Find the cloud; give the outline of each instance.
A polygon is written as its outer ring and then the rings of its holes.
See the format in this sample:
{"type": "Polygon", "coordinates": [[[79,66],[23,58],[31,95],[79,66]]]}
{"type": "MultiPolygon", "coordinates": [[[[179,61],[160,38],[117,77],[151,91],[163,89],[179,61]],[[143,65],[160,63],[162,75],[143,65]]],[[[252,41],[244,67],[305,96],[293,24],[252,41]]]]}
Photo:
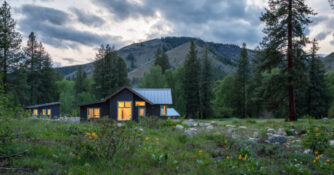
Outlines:
{"type": "MultiPolygon", "coordinates": [[[[261,38],[259,38],[262,29],[261,27],[259,17],[263,9],[254,5],[248,5],[246,0],[230,1],[232,0],[210,0],[210,2],[203,0],[193,0],[189,1],[183,0],[142,0],[139,2],[135,2],[127,0],[94,0],[95,3],[109,11],[113,15],[116,20],[124,20],[130,18],[138,18],[157,17],[161,16],[164,20],[163,23],[168,23],[172,30],[173,35],[184,35],[200,37],[203,39],[213,39],[217,41],[225,41],[244,40],[253,44],[258,43],[261,38]]],[[[157,35],[151,32],[149,36],[155,36],[157,35]]]]}
{"type": "Polygon", "coordinates": [[[76,48],[80,45],[93,46],[111,42],[118,46],[122,43],[121,41],[122,37],[116,36],[107,35],[105,34],[103,35],[91,32],[79,30],[71,26],[63,25],[70,22],[69,15],[66,13],[59,10],[54,9],[45,7],[29,5],[25,5],[21,8],[21,12],[25,17],[19,21],[19,29],[27,35],[33,31],[41,38],[42,42],[46,43],[57,48],[76,48]]]}
{"type": "Polygon", "coordinates": [[[329,42],[331,43],[330,44],[334,46],[334,40],[333,40],[329,42]]]}
{"type": "Polygon", "coordinates": [[[104,24],[105,22],[102,18],[93,14],[85,12],[83,10],[75,8],[71,8],[71,11],[76,14],[77,17],[80,22],[84,24],[89,26],[98,27],[104,24]]]}
{"type": "Polygon", "coordinates": [[[52,8],[37,6],[27,4],[29,5],[23,5],[21,9],[21,13],[26,15],[30,17],[30,18],[40,22],[48,22],[57,25],[63,25],[68,22],[70,21],[70,16],[66,13],[62,11],[52,8]]]}
{"type": "Polygon", "coordinates": [[[70,58],[62,58],[62,60],[66,61],[71,64],[78,61],[74,60],[76,59],[70,58]]]}
{"type": "Polygon", "coordinates": [[[331,32],[329,31],[325,31],[327,32],[322,32],[318,34],[317,33],[316,39],[319,40],[324,40],[327,36],[331,34],[331,32]]]}

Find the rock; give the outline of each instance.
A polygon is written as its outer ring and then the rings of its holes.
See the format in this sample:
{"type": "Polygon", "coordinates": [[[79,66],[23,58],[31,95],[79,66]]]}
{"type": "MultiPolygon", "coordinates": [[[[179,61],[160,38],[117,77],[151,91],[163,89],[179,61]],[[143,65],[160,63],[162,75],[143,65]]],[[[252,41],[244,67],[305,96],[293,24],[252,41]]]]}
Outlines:
{"type": "Polygon", "coordinates": [[[272,136],[274,134],[272,133],[267,133],[267,136],[272,136]]]}
{"type": "Polygon", "coordinates": [[[294,128],[287,130],[289,131],[289,135],[292,135],[290,134],[295,135],[297,134],[296,129],[292,129],[294,128]]]}
{"type": "Polygon", "coordinates": [[[227,131],[227,133],[231,134],[233,132],[234,128],[228,128],[227,131]]]}
{"type": "Polygon", "coordinates": [[[208,125],[206,129],[209,130],[213,130],[215,128],[211,125],[209,125],[209,127],[208,125]]]}
{"type": "Polygon", "coordinates": [[[205,127],[211,125],[209,123],[201,122],[200,123],[199,121],[198,126],[205,127]]]}
{"type": "Polygon", "coordinates": [[[191,119],[190,120],[186,120],[181,123],[184,124],[185,124],[191,127],[194,126],[198,126],[198,123],[194,121],[191,119]]]}
{"type": "Polygon", "coordinates": [[[313,154],[313,151],[310,149],[306,149],[306,151],[305,149],[303,153],[306,154],[313,154]]]}
{"type": "Polygon", "coordinates": [[[256,138],[249,138],[248,140],[253,143],[257,143],[258,139],[256,138]]]}
{"type": "Polygon", "coordinates": [[[122,127],[124,125],[121,123],[117,123],[116,126],[118,127],[122,127]]]}
{"type": "Polygon", "coordinates": [[[268,128],[267,131],[267,133],[271,133],[274,134],[275,132],[275,130],[271,128],[268,128]]]}
{"type": "Polygon", "coordinates": [[[287,138],[290,140],[294,140],[296,138],[293,136],[288,136],[287,138]]]}
{"type": "Polygon", "coordinates": [[[137,130],[144,134],[145,133],[146,133],[144,129],[140,127],[141,128],[137,128],[137,130]]]}
{"type": "Polygon", "coordinates": [[[254,139],[255,138],[258,138],[259,136],[259,132],[257,131],[256,130],[253,134],[254,139]]]}
{"type": "Polygon", "coordinates": [[[334,146],[334,140],[330,140],[330,146],[334,146]]]}
{"type": "Polygon", "coordinates": [[[178,124],[178,125],[175,126],[176,129],[183,130],[185,128],[183,126],[178,124]]]}
{"type": "Polygon", "coordinates": [[[214,126],[218,126],[218,125],[215,121],[211,121],[210,124],[210,125],[214,126]]]}
{"type": "Polygon", "coordinates": [[[192,128],[185,130],[185,134],[191,136],[196,136],[197,134],[197,130],[192,128]]]}
{"type": "Polygon", "coordinates": [[[233,125],[226,125],[226,127],[232,128],[236,127],[233,125]]]}
{"type": "Polygon", "coordinates": [[[327,118],[323,118],[322,120],[326,121],[330,119],[327,118]]]}
{"type": "Polygon", "coordinates": [[[285,137],[281,135],[271,135],[273,136],[269,136],[268,139],[270,143],[279,144],[283,144],[287,142],[285,141],[287,141],[285,137]]]}
{"type": "Polygon", "coordinates": [[[278,135],[286,136],[288,134],[286,133],[284,128],[279,128],[277,132],[278,135]]]}
{"type": "Polygon", "coordinates": [[[237,128],[242,129],[247,129],[247,127],[245,126],[240,126],[237,128]]]}

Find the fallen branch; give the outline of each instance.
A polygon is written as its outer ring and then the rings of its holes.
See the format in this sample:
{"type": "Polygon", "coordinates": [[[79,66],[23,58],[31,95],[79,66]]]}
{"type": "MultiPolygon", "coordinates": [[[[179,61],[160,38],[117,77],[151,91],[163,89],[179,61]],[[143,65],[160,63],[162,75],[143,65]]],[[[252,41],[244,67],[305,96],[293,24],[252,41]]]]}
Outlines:
{"type": "Polygon", "coordinates": [[[21,157],[27,152],[29,151],[26,150],[22,152],[21,152],[11,155],[0,156],[0,159],[6,159],[14,157],[21,157]]]}

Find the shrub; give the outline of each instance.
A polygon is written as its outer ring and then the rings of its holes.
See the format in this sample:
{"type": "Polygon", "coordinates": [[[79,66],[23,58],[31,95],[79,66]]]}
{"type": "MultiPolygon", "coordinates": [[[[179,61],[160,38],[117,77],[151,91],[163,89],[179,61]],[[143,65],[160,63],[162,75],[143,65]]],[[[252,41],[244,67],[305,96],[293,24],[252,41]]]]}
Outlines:
{"type": "Polygon", "coordinates": [[[307,135],[302,139],[302,143],[304,147],[311,149],[315,152],[316,151],[320,152],[318,153],[323,153],[329,146],[329,139],[328,132],[327,128],[323,127],[309,127],[311,128],[307,129],[307,135]]]}
{"type": "Polygon", "coordinates": [[[146,117],[142,117],[139,121],[140,125],[144,126],[145,127],[157,129],[161,128],[163,125],[163,120],[159,118],[156,116],[144,116],[146,117]]]}

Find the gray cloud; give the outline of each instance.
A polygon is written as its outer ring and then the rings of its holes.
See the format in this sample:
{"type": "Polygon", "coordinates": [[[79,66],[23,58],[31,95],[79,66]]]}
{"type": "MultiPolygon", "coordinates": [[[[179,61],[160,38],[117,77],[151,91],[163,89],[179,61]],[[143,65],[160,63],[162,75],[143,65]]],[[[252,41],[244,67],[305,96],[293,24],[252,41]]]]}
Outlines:
{"type": "Polygon", "coordinates": [[[25,17],[19,21],[19,29],[27,35],[33,31],[40,37],[43,42],[58,48],[77,48],[81,44],[89,46],[94,46],[99,45],[103,43],[112,43],[118,46],[121,44],[121,37],[117,36],[105,35],[101,35],[94,33],[85,31],[81,31],[76,29],[72,27],[69,27],[64,24],[69,22],[69,15],[64,12],[55,9],[37,6],[25,5],[21,8],[21,12],[25,17]]]}
{"type": "Polygon", "coordinates": [[[330,44],[334,46],[334,40],[333,40],[329,42],[331,43],[330,44]]]}
{"type": "MultiPolygon", "coordinates": [[[[128,18],[153,17],[158,12],[168,21],[173,29],[173,35],[190,35],[198,37],[205,37],[208,35],[215,35],[210,38],[221,37],[218,41],[229,41],[240,40],[242,39],[253,44],[258,43],[261,38],[256,38],[260,36],[261,30],[260,26],[261,22],[259,19],[262,9],[256,6],[248,6],[245,0],[232,1],[230,0],[210,0],[210,2],[203,0],[193,0],[189,1],[183,0],[142,0],[140,4],[124,0],[94,0],[95,3],[108,10],[118,20],[123,20],[128,18]],[[207,35],[203,35],[203,31],[207,33],[207,35]],[[219,24],[213,27],[212,24],[219,24]]],[[[151,34],[150,36],[155,36],[155,34],[151,34]]]]}
{"type": "Polygon", "coordinates": [[[71,64],[78,61],[74,60],[76,59],[70,58],[62,58],[62,60],[66,61],[71,64]]]}
{"type": "Polygon", "coordinates": [[[90,26],[98,27],[104,24],[106,22],[103,19],[98,16],[96,16],[96,15],[85,12],[83,10],[75,8],[71,8],[71,11],[75,13],[79,21],[84,24],[90,26]]]}
{"type": "Polygon", "coordinates": [[[331,32],[329,31],[325,32],[322,32],[318,34],[317,33],[316,39],[319,40],[324,40],[327,36],[331,34],[331,32]]]}

